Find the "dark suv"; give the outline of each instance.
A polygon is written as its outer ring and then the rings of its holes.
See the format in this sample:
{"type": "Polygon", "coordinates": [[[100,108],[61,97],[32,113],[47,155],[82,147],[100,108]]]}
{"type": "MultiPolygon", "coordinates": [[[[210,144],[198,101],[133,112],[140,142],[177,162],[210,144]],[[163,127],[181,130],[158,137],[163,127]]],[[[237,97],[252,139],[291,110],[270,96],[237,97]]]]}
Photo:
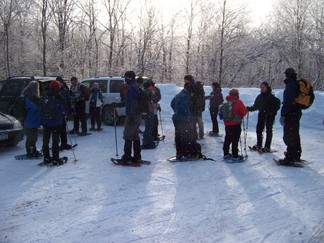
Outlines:
{"type": "Polygon", "coordinates": [[[0,81],[0,112],[2,112],[6,114],[13,115],[13,107],[14,103],[16,100],[21,94],[23,90],[30,82],[35,80],[39,82],[40,84],[40,93],[42,94],[48,89],[50,82],[56,79],[56,77],[9,77],[8,79],[0,81]]]}

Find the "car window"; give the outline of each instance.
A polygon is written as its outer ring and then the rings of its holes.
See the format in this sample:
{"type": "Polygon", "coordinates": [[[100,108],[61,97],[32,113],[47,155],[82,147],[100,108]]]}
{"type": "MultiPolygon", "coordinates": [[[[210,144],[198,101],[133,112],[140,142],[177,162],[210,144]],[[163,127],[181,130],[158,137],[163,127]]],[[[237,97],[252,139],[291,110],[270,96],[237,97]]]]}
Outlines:
{"type": "Polygon", "coordinates": [[[3,85],[2,90],[1,88],[0,95],[3,96],[19,96],[30,81],[31,80],[7,80],[3,85]]]}
{"type": "Polygon", "coordinates": [[[121,91],[122,86],[124,82],[123,80],[110,80],[110,93],[120,93],[121,91]]]}

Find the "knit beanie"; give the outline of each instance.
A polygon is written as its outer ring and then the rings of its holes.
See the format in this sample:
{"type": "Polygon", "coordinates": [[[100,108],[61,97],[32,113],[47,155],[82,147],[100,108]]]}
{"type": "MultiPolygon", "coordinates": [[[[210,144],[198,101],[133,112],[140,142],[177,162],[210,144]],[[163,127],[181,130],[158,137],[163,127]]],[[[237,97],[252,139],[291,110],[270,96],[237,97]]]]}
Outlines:
{"type": "Polygon", "coordinates": [[[56,91],[60,90],[61,86],[60,82],[55,80],[50,83],[50,88],[54,90],[55,91],[56,91]]]}

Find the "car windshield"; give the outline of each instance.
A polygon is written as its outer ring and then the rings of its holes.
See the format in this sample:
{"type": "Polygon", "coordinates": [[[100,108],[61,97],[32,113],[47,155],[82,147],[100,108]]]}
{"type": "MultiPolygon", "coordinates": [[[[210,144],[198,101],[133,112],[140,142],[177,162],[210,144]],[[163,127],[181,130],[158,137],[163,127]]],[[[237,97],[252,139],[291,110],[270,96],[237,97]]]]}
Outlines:
{"type": "Polygon", "coordinates": [[[2,86],[0,93],[1,96],[19,96],[24,88],[26,87],[30,80],[6,80],[2,86]]]}

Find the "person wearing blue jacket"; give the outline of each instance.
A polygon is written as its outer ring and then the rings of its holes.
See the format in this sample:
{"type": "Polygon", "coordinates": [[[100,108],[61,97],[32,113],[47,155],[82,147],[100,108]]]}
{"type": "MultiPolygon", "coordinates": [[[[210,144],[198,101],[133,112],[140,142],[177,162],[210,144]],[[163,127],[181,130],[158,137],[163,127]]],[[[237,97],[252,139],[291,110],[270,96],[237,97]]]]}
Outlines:
{"type": "Polygon", "coordinates": [[[124,146],[124,154],[119,162],[120,163],[136,163],[141,161],[141,147],[139,133],[139,129],[141,121],[141,111],[139,103],[140,97],[140,93],[139,89],[140,83],[136,83],[135,80],[136,76],[134,71],[127,71],[124,76],[126,81],[129,85],[126,95],[125,103],[126,107],[126,117],[124,125],[124,132],[123,137],[125,141],[124,146]],[[132,145],[133,147],[133,151],[134,153],[132,158],[132,145]]]}
{"type": "Polygon", "coordinates": [[[44,164],[52,163],[54,165],[61,165],[65,163],[59,156],[59,139],[64,118],[67,112],[66,107],[64,103],[64,98],[59,92],[61,86],[60,82],[56,81],[52,81],[50,84],[50,88],[47,94],[42,98],[41,105],[41,114],[43,130],[43,144],[44,164]],[[49,144],[52,135],[52,157],[50,157],[49,144]]]}
{"type": "Polygon", "coordinates": [[[176,158],[179,160],[190,155],[190,145],[192,134],[194,133],[193,126],[192,102],[192,98],[194,94],[195,90],[194,85],[190,83],[186,83],[183,90],[174,97],[171,103],[171,106],[174,112],[172,117],[175,129],[176,158]]]}
{"type": "Polygon", "coordinates": [[[280,122],[283,127],[283,140],[287,147],[287,151],[284,159],[279,161],[280,164],[289,166],[294,165],[294,161],[299,163],[302,151],[299,131],[300,127],[300,120],[302,116],[302,112],[300,108],[295,104],[295,100],[299,94],[299,87],[297,79],[297,74],[293,68],[289,68],[285,70],[286,79],[283,81],[286,85],[284,92],[283,98],[283,102],[281,110],[281,115],[280,122]]]}
{"type": "Polygon", "coordinates": [[[103,96],[99,88],[99,87],[98,83],[94,82],[92,86],[90,97],[89,110],[90,112],[91,128],[88,130],[93,131],[100,131],[102,130],[101,125],[101,116],[100,118],[101,112],[101,108],[103,104],[103,96]],[[97,123],[97,130],[95,127],[95,123],[97,123]]]}
{"type": "Polygon", "coordinates": [[[27,157],[32,158],[37,158],[41,156],[41,153],[37,150],[36,145],[37,140],[38,136],[38,129],[41,125],[40,106],[40,100],[39,83],[36,81],[31,81],[23,91],[22,95],[24,98],[24,106],[25,112],[24,117],[22,122],[24,127],[24,129],[26,136],[26,141],[25,145],[26,149],[27,157]]]}

